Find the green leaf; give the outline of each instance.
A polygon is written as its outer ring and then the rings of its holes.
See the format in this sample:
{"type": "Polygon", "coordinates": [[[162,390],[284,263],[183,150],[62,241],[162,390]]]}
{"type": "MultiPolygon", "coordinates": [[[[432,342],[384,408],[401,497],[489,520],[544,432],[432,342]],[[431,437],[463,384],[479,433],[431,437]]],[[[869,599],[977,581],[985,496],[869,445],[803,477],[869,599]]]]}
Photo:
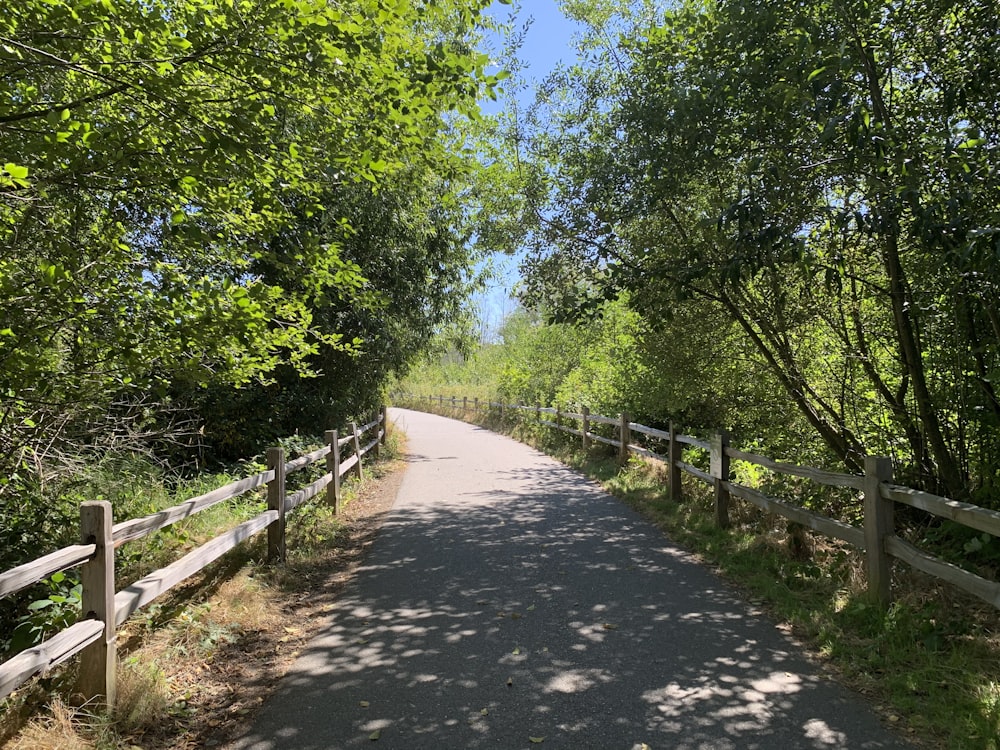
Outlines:
{"type": "Polygon", "coordinates": [[[23,179],[27,177],[29,172],[27,167],[8,162],[4,166],[4,170],[12,177],[16,179],[23,179]]]}

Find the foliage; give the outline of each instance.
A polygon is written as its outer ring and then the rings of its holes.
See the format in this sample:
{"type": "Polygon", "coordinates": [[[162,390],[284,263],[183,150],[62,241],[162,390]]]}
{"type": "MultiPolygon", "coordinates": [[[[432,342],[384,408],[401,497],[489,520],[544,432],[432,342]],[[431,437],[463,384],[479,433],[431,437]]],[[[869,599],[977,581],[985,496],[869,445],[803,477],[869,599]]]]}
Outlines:
{"type": "MultiPolygon", "coordinates": [[[[728,355],[746,362],[753,373],[764,371],[812,434],[812,442],[848,469],[857,470],[865,453],[891,455],[901,480],[955,497],[978,493],[981,502],[995,502],[997,401],[992,386],[1000,355],[993,335],[998,274],[995,250],[998,198],[996,59],[988,45],[998,23],[988,3],[867,3],[839,0],[810,4],[720,0],[656,10],[654,3],[619,3],[609,12],[586,3],[567,4],[592,27],[581,46],[583,62],[553,75],[539,91],[538,106],[520,127],[545,188],[529,195],[534,204],[525,294],[557,319],[586,316],[623,291],[646,322],[663,321],[692,308],[708,310],[728,355]]],[[[683,358],[705,339],[697,336],[670,341],[683,358]]],[[[710,382],[716,361],[698,367],[710,382]]]]}
{"type": "MultiPolygon", "coordinates": [[[[356,301],[371,313],[377,295],[363,288],[380,276],[367,260],[349,256],[343,234],[360,212],[350,207],[409,174],[446,183],[462,172],[465,156],[446,135],[449,117],[475,115],[477,98],[498,82],[484,70],[488,59],[471,48],[485,0],[426,2],[287,0],[160,0],[144,3],[27,0],[0,18],[0,144],[7,157],[0,178],[0,492],[6,496],[40,480],[56,460],[113,433],[136,441],[151,431],[173,439],[200,426],[175,426],[170,392],[237,387],[268,380],[280,369],[307,373],[319,351],[345,353],[357,350],[365,330],[346,332],[318,312],[332,299],[342,308],[356,301]]],[[[418,210],[443,192],[432,187],[395,196],[398,201],[421,194],[418,210]]],[[[419,308],[424,297],[405,301],[419,308]]]]}
{"type": "MultiPolygon", "coordinates": [[[[206,389],[178,389],[175,396],[193,405],[204,426],[204,437],[216,459],[232,460],[261,450],[266,445],[294,432],[317,433],[369,412],[381,403],[383,385],[391,374],[404,371],[415,354],[426,347],[432,335],[442,326],[462,319],[469,255],[460,235],[461,218],[445,176],[429,168],[412,167],[398,174],[391,185],[378,189],[365,184],[333,191],[323,199],[328,209],[323,215],[302,216],[294,229],[278,234],[270,244],[275,259],[291,257],[304,230],[339,246],[341,260],[348,272],[358,274],[357,284],[323,294],[313,305],[313,323],[324,330],[340,330],[357,342],[349,349],[322,343],[306,359],[307,373],[285,365],[277,369],[268,383],[251,383],[237,389],[222,385],[206,389]]],[[[260,276],[290,290],[303,289],[311,282],[297,263],[258,262],[253,266],[260,276]]]]}
{"type": "Polygon", "coordinates": [[[49,636],[75,623],[80,616],[81,608],[82,585],[74,578],[60,572],[43,581],[41,585],[47,589],[47,595],[30,603],[27,607],[28,613],[20,617],[9,638],[0,645],[0,653],[16,653],[40,643],[49,636]]]}

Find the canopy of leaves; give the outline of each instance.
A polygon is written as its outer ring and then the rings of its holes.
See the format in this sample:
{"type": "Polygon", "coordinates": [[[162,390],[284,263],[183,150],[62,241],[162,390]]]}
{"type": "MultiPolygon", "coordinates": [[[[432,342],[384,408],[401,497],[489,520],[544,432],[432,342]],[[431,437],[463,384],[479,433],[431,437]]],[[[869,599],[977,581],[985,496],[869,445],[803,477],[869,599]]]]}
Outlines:
{"type": "Polygon", "coordinates": [[[814,3],[720,0],[686,3],[658,13],[652,4],[620,4],[618,16],[580,11],[593,22],[585,63],[554,76],[541,93],[541,116],[520,128],[548,181],[535,202],[534,252],[527,263],[527,294],[556,314],[577,315],[628,289],[632,306],[650,321],[665,320],[695,302],[711,306],[733,324],[831,455],[854,470],[865,453],[890,454],[908,480],[960,497],[972,486],[988,494],[997,477],[996,432],[1000,411],[993,384],[998,370],[997,255],[1000,80],[992,47],[1000,32],[990,3],[897,3],[842,0],[814,3]]]}
{"type": "MultiPolygon", "coordinates": [[[[205,427],[191,406],[207,409],[212,397],[234,409],[247,394],[310,375],[325,388],[296,396],[324,399],[318,410],[330,407],[333,391],[354,389],[354,409],[371,400],[389,369],[400,366],[452,310],[468,260],[453,196],[471,158],[451,132],[457,119],[476,117],[480,97],[490,95],[499,78],[486,72],[487,57],[474,49],[487,0],[156,0],[23,0],[0,13],[0,384],[0,495],[15,499],[17,489],[51,479],[52,459],[96,445],[140,447],[136,435],[169,432],[172,418],[205,427]]],[[[285,401],[277,399],[260,418],[267,422],[285,401]]],[[[214,411],[215,424],[229,423],[233,413],[214,411]]]]}

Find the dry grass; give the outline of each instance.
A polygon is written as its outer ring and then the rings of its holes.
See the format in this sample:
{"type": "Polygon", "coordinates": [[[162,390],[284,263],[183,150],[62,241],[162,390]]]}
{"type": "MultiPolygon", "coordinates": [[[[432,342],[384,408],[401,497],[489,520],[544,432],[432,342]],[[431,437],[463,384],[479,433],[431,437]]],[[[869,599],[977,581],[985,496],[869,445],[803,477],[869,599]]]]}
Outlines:
{"type": "Polygon", "coordinates": [[[15,740],[8,746],[10,750],[94,750],[95,745],[81,736],[81,721],[78,709],[74,709],[57,698],[49,706],[49,712],[47,716],[31,720],[15,740]]]}

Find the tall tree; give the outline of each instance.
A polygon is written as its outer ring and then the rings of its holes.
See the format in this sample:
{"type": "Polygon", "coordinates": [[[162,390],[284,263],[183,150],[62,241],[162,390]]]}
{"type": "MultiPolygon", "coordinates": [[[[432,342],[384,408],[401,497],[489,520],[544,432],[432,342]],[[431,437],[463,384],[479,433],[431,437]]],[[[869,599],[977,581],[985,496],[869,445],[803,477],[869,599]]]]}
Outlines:
{"type": "Polygon", "coordinates": [[[251,0],[156,0],[140,3],[78,0],[25,0],[6,9],[0,22],[0,142],[6,160],[0,173],[0,482],[30,471],[62,443],[83,441],[114,404],[155,403],[172,385],[246,384],[285,365],[303,369],[321,347],[348,350],[351,338],[315,315],[316,305],[365,285],[361,266],[343,255],[344,242],[315,234],[304,219],[322,215],[340,221],[327,197],[363,184],[377,187],[415,167],[431,165],[446,178],[458,159],[442,135],[452,114],[473,115],[477,99],[497,82],[484,70],[488,59],[471,47],[487,0],[251,0]],[[266,264],[296,268],[296,284],[260,272],[266,264]]]}
{"type": "Polygon", "coordinates": [[[856,469],[866,451],[895,454],[909,479],[954,495],[965,494],[968,482],[988,488],[995,480],[996,372],[999,352],[992,336],[996,308],[997,141],[997,62],[987,46],[999,31],[989,3],[896,3],[841,0],[813,3],[724,0],[671,8],[655,23],[636,24],[610,44],[597,70],[581,69],[560,90],[577,92],[561,106],[563,129],[535,140],[556,165],[533,266],[537,292],[551,296],[579,286],[579,269],[598,268],[588,295],[630,290],[636,308],[656,316],[695,296],[716,305],[735,321],[823,442],[846,466],[856,469]],[[553,146],[570,133],[584,138],[568,155],[553,146]]]}

